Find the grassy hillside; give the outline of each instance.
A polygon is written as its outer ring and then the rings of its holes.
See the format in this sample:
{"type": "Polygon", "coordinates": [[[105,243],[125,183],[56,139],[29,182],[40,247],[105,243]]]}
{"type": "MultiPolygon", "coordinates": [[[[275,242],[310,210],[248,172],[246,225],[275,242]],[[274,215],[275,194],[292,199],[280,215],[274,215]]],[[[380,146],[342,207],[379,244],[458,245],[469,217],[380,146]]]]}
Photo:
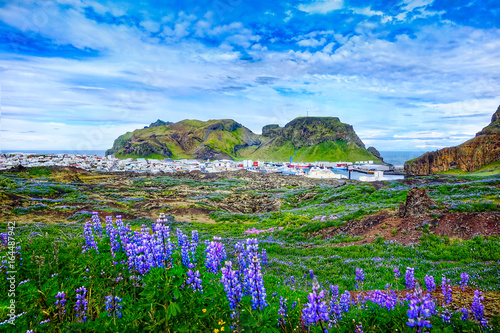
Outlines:
{"type": "MultiPolygon", "coordinates": [[[[344,161],[351,162],[369,160],[376,162],[381,162],[375,157],[364,149],[353,143],[348,143],[342,140],[331,141],[323,142],[312,146],[302,147],[297,151],[293,160],[297,162],[332,161],[344,161]]],[[[257,159],[267,161],[288,161],[291,156],[295,153],[295,147],[288,141],[285,145],[277,146],[271,144],[258,149],[254,147],[248,147],[239,151],[238,156],[239,159],[257,159]]]]}

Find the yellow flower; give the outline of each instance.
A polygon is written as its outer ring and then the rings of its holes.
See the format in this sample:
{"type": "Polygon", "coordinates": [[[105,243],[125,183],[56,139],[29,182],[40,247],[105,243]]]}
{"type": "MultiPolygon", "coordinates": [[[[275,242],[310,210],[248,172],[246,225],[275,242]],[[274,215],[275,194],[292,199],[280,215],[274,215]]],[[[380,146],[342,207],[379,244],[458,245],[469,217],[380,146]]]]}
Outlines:
{"type": "Polygon", "coordinates": [[[214,329],[214,333],[218,333],[219,331],[219,329],[214,329]]]}
{"type": "Polygon", "coordinates": [[[222,326],[223,325],[226,323],[222,320],[219,320],[218,324],[222,326]]]}
{"type": "Polygon", "coordinates": [[[202,311],[204,314],[207,310],[206,309],[202,309],[202,311]]]}
{"type": "Polygon", "coordinates": [[[222,328],[219,330],[224,331],[224,327],[220,327],[222,328]]]}

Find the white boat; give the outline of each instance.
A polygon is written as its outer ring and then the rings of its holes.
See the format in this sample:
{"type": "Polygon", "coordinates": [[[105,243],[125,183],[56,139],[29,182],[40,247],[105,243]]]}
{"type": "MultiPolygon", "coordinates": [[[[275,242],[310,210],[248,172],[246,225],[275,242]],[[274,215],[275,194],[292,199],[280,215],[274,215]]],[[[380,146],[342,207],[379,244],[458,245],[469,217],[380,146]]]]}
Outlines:
{"type": "Polygon", "coordinates": [[[321,179],[343,179],[348,178],[345,176],[340,174],[336,174],[330,170],[329,169],[313,168],[312,168],[306,176],[306,177],[310,178],[321,179]]]}

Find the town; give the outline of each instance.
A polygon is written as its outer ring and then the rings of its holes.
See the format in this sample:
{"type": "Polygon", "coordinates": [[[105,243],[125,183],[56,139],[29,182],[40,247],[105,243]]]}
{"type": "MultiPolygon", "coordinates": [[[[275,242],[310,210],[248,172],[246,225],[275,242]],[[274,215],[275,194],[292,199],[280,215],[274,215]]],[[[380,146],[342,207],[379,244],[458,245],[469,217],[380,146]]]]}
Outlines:
{"type": "MultiPolygon", "coordinates": [[[[246,160],[240,161],[226,160],[202,161],[190,159],[173,160],[168,158],[162,160],[156,159],[136,158],[119,159],[112,155],[105,156],[72,154],[46,154],[20,153],[6,153],[0,155],[0,171],[20,166],[25,167],[73,167],[83,169],[87,171],[106,172],[131,172],[156,174],[160,173],[189,172],[211,173],[216,172],[235,171],[244,169],[251,172],[274,173],[303,176],[311,178],[328,179],[349,179],[354,175],[353,179],[364,181],[389,180],[383,172],[395,172],[389,165],[376,164],[372,161],[342,162],[335,162],[319,161],[310,163],[284,162],[269,162],[246,160]],[[373,174],[373,176],[367,176],[363,174],[373,174]]],[[[390,175],[391,179],[402,179],[401,175],[390,175]]]]}

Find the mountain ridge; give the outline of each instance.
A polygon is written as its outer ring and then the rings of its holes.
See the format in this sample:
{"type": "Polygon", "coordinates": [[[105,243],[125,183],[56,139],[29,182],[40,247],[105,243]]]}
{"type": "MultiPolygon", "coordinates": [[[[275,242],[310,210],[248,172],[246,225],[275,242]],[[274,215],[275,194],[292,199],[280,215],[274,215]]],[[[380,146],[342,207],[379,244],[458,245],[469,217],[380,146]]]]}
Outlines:
{"type": "Polygon", "coordinates": [[[118,157],[140,157],[163,158],[168,157],[178,159],[186,158],[207,159],[230,159],[234,160],[253,159],[288,161],[292,155],[297,154],[296,161],[304,161],[325,160],[340,161],[373,160],[379,162],[379,158],[366,149],[364,144],[354,131],[352,125],[342,123],[338,117],[300,117],[292,120],[283,127],[275,124],[267,125],[262,128],[262,134],[256,134],[241,124],[231,119],[217,119],[205,121],[187,119],[174,123],[159,120],[144,128],[125,133],[115,140],[112,148],[106,151],[106,155],[114,154],[118,157]]]}

